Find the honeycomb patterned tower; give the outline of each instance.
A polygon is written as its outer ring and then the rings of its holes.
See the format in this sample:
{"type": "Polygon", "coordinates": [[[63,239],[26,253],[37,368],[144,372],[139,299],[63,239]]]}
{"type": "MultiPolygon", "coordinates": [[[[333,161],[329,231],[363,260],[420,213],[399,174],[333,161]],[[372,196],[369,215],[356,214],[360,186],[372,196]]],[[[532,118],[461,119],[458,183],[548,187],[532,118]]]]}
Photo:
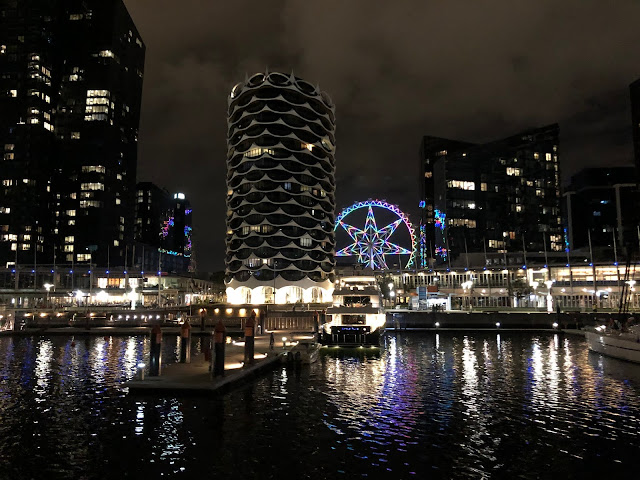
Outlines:
{"type": "Polygon", "coordinates": [[[328,95],[302,79],[281,73],[258,73],[233,88],[228,100],[228,113],[226,283],[227,301],[233,304],[248,304],[330,302],[333,289],[335,259],[334,219],[335,199],[335,124],[334,107],[328,95]]]}

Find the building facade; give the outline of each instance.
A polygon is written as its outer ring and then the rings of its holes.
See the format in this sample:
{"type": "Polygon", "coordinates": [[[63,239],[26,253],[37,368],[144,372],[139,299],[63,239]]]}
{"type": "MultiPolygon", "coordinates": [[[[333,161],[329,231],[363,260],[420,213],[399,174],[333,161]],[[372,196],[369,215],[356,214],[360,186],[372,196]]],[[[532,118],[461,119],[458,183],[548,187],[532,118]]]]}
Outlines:
{"type": "Polygon", "coordinates": [[[630,247],[635,250],[638,244],[637,218],[638,190],[634,181],[635,167],[589,168],[581,171],[572,177],[570,184],[563,193],[563,205],[567,221],[567,236],[570,250],[590,248],[589,239],[593,248],[613,248],[622,253],[624,247],[630,247]]]}
{"type": "Polygon", "coordinates": [[[0,27],[0,143],[4,149],[4,161],[0,167],[3,185],[0,194],[1,220],[0,263],[49,263],[124,264],[126,251],[133,241],[134,205],[138,131],[144,64],[145,46],[122,0],[6,1],[1,4],[0,27]]]}
{"type": "Polygon", "coordinates": [[[426,266],[429,258],[433,257],[440,262],[447,262],[460,256],[478,252],[499,252],[536,250],[561,251],[564,247],[560,199],[560,176],[558,154],[558,126],[554,125],[525,131],[502,140],[480,145],[474,145],[440,139],[435,143],[424,140],[421,159],[424,196],[421,201],[423,216],[421,228],[423,249],[422,266],[426,266]],[[434,145],[429,149],[424,147],[434,145]]]}
{"type": "Polygon", "coordinates": [[[143,270],[159,270],[176,273],[182,273],[195,270],[193,263],[193,251],[192,238],[193,230],[191,205],[184,193],[177,193],[171,194],[166,190],[150,182],[139,182],[137,186],[136,201],[135,238],[135,264],[143,270]]]}
{"type": "Polygon", "coordinates": [[[335,126],[334,107],[328,95],[302,79],[280,73],[259,73],[234,87],[228,100],[228,140],[226,272],[227,298],[230,303],[273,303],[328,302],[333,288],[335,241],[334,237],[335,181],[335,126]]]}

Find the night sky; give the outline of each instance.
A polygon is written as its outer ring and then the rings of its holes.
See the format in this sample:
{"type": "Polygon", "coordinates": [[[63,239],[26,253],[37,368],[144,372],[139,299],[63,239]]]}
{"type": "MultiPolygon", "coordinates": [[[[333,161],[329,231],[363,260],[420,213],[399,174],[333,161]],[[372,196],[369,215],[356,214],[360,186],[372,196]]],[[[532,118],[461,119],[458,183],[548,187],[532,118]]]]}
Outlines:
{"type": "Polygon", "coordinates": [[[124,0],[147,47],[139,149],[138,181],[151,181],[174,192],[182,191],[190,198],[194,211],[194,242],[199,271],[224,269],[226,142],[227,95],[234,84],[261,70],[292,72],[327,91],[336,103],[337,133],[337,211],[360,200],[377,197],[398,205],[417,223],[419,143],[424,134],[483,143],[513,134],[523,129],[558,122],[561,130],[560,157],[563,184],[582,167],[631,164],[632,160],[631,127],[628,85],[640,76],[640,2],[636,0],[495,0],[491,1],[367,0],[236,0],[232,1],[172,0],[124,0]]]}

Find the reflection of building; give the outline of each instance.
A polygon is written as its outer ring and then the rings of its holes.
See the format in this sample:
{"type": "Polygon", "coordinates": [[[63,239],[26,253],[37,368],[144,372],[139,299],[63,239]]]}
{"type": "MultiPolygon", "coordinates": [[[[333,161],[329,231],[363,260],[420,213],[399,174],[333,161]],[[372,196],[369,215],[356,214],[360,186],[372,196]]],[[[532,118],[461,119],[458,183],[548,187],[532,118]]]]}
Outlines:
{"type": "Polygon", "coordinates": [[[564,200],[567,222],[567,236],[571,250],[589,247],[589,231],[593,247],[604,247],[613,248],[614,234],[621,253],[623,245],[637,245],[636,211],[638,199],[637,187],[634,181],[635,167],[592,168],[585,169],[572,177],[570,185],[565,189],[564,200]]]}
{"type": "Polygon", "coordinates": [[[4,187],[0,192],[2,236],[0,240],[0,262],[47,262],[72,263],[123,264],[126,248],[132,242],[133,224],[133,196],[136,172],[138,128],[145,47],[124,5],[121,0],[92,0],[81,2],[9,2],[3,9],[0,31],[0,142],[4,149],[0,172],[4,187]]]}
{"type": "Polygon", "coordinates": [[[259,74],[234,87],[229,98],[227,228],[226,280],[228,301],[232,303],[272,303],[283,303],[328,301],[332,288],[334,264],[334,173],[335,125],[333,104],[328,96],[310,84],[296,77],[279,73],[259,74]]]}
{"type": "Polygon", "coordinates": [[[163,271],[172,272],[185,272],[192,269],[192,210],[189,202],[183,193],[176,193],[172,195],[166,190],[161,188],[150,182],[139,182],[137,187],[135,241],[136,239],[135,265],[139,265],[144,270],[155,270],[159,268],[163,271]]]}
{"type": "Polygon", "coordinates": [[[468,253],[490,251],[541,250],[545,247],[551,251],[559,251],[563,249],[562,228],[560,212],[560,177],[558,157],[558,125],[552,125],[526,131],[502,140],[480,145],[475,145],[427,137],[422,146],[423,198],[421,202],[423,209],[422,253],[421,266],[426,266],[428,258],[435,254],[441,260],[446,260],[449,254],[455,257],[468,253]],[[430,228],[435,231],[433,237],[429,232],[430,228]]]}

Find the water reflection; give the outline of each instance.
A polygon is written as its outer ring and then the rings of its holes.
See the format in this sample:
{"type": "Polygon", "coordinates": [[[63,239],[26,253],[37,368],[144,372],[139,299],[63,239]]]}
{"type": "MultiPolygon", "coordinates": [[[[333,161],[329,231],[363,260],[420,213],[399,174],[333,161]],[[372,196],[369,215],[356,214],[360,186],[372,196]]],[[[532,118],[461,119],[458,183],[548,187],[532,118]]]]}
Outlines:
{"type": "MultiPolygon", "coordinates": [[[[589,353],[583,338],[558,334],[478,333],[402,333],[387,335],[382,349],[328,349],[311,368],[279,368],[249,385],[214,398],[133,395],[119,386],[136,373],[136,365],[147,358],[149,346],[147,337],[0,337],[0,471],[6,478],[119,478],[137,471],[150,479],[164,476],[244,478],[332,478],[336,477],[403,478],[423,477],[436,478],[538,478],[553,475],[589,477],[594,470],[605,468],[614,476],[633,466],[640,451],[640,367],[589,353]]],[[[167,336],[163,361],[171,363],[179,352],[175,338],[167,336]]]]}

